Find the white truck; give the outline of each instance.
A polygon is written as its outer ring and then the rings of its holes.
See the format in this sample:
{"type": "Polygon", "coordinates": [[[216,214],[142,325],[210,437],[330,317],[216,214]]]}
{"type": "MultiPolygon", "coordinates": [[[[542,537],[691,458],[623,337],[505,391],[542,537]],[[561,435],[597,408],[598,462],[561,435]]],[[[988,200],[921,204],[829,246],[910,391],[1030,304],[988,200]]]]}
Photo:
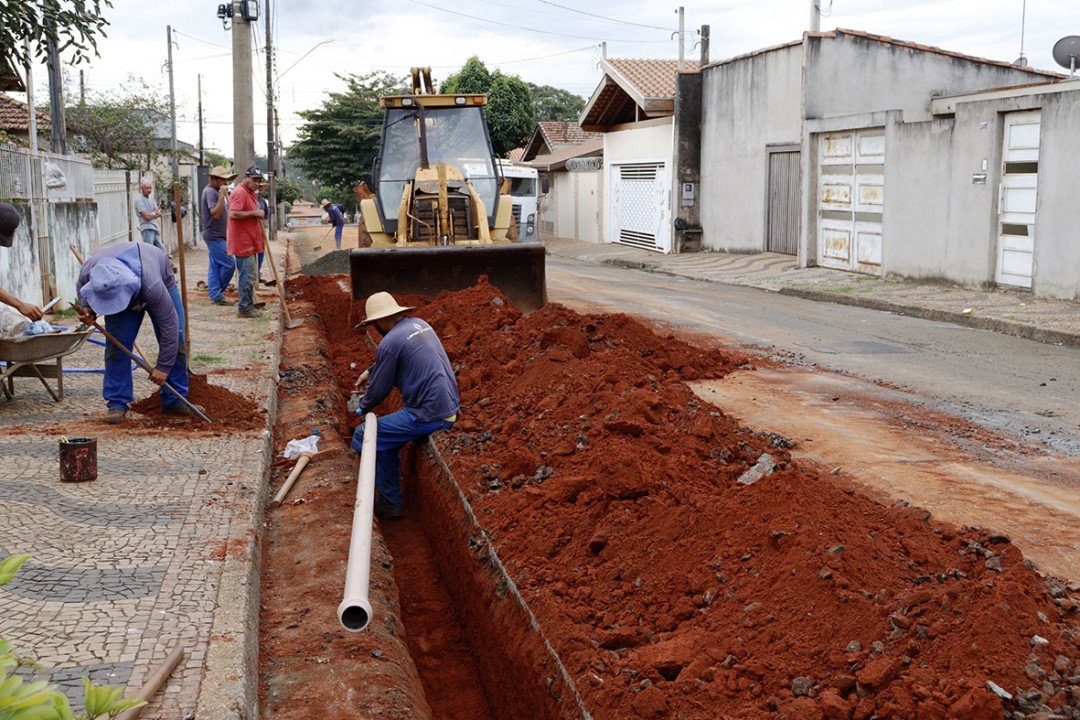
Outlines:
{"type": "Polygon", "coordinates": [[[545,186],[542,190],[537,170],[529,165],[516,163],[501,158],[498,163],[502,176],[511,182],[510,192],[512,200],[512,212],[517,228],[519,242],[538,241],[539,196],[547,191],[545,186]]]}

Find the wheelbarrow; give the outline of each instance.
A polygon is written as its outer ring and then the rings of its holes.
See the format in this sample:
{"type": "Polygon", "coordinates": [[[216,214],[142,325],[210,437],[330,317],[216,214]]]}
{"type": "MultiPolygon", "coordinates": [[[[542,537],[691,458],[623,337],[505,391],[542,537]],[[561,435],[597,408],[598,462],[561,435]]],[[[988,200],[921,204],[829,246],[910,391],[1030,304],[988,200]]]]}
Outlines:
{"type": "Polygon", "coordinates": [[[7,399],[14,398],[14,377],[37,377],[57,403],[63,398],[63,373],[62,358],[77,351],[95,329],[91,327],[80,326],[65,331],[0,339],[0,362],[7,363],[0,375],[0,388],[7,399]],[[56,379],[56,391],[50,384],[48,379],[56,379]]]}

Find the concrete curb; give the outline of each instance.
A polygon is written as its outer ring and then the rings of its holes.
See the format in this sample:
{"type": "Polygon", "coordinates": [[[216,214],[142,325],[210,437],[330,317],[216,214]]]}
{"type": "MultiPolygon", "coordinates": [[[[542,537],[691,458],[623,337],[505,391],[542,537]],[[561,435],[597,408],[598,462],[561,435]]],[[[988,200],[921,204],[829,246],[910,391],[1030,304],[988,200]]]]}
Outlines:
{"type": "Polygon", "coordinates": [[[890,301],[864,297],[854,297],[818,291],[790,288],[783,288],[776,292],[780,294],[821,302],[827,302],[875,310],[992,331],[1015,336],[1047,344],[1063,345],[1069,347],[1080,347],[1080,337],[1070,333],[1050,330],[1029,325],[995,318],[990,318],[956,312],[896,303],[890,301]]]}
{"type": "MultiPolygon", "coordinates": [[[[675,277],[683,277],[709,282],[746,287],[819,302],[827,302],[880,311],[996,332],[1044,343],[1069,347],[1080,347],[1080,336],[1073,333],[1051,330],[1023,323],[913,305],[904,304],[862,296],[850,296],[820,291],[795,288],[772,289],[750,284],[726,282],[722,279],[691,276],[666,269],[658,263],[624,258],[606,258],[598,261],[603,265],[663,274],[675,277]]],[[[559,255],[563,257],[581,259],[571,255],[559,255]]]]}
{"type": "Polygon", "coordinates": [[[260,383],[260,389],[265,390],[268,425],[263,429],[259,476],[250,484],[241,485],[234,499],[237,509],[230,523],[227,547],[217,600],[195,715],[200,720],[255,720],[259,717],[258,702],[258,661],[261,565],[265,509],[269,492],[268,474],[273,455],[273,433],[278,408],[277,379],[284,329],[284,314],[279,311],[276,336],[268,363],[270,372],[260,383]]]}

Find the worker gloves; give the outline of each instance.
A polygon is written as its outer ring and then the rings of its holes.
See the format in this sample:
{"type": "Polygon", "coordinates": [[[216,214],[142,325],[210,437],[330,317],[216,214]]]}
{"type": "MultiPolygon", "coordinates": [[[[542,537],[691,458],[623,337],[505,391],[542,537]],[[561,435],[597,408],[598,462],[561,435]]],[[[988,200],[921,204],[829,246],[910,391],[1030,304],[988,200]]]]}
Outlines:
{"type": "Polygon", "coordinates": [[[358,414],[361,400],[362,394],[358,392],[353,392],[347,404],[347,409],[350,414],[358,414]]]}

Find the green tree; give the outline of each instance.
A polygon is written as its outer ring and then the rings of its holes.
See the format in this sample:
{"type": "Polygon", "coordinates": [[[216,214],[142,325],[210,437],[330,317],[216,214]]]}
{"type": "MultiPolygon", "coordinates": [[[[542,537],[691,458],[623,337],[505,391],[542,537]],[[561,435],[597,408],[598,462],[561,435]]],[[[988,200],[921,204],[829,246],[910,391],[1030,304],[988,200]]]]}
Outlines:
{"type": "Polygon", "coordinates": [[[450,76],[440,87],[440,91],[446,93],[479,93],[489,95],[485,114],[495,154],[504,155],[511,150],[524,144],[534,130],[535,124],[533,105],[529,86],[516,75],[505,75],[500,71],[490,72],[476,55],[467,61],[460,71],[450,76]]]}
{"type": "Polygon", "coordinates": [[[493,77],[486,114],[494,152],[501,157],[527,142],[535,127],[535,121],[531,96],[527,84],[518,77],[496,72],[493,77]]]}
{"type": "Polygon", "coordinates": [[[283,178],[276,183],[276,194],[279,202],[291,204],[302,197],[302,191],[300,186],[295,180],[283,178]]]}
{"type": "Polygon", "coordinates": [[[449,76],[440,87],[440,93],[485,94],[489,93],[493,77],[479,57],[474,55],[468,59],[460,71],[449,76]]]}
{"type": "MultiPolygon", "coordinates": [[[[91,155],[95,162],[110,168],[149,167],[157,157],[167,155],[169,151],[158,139],[169,115],[169,106],[167,98],[153,89],[143,80],[129,77],[128,81],[117,89],[88,95],[85,103],[69,104],[65,109],[66,120],[71,132],[70,142],[73,150],[91,155]]],[[[67,92],[66,97],[73,97],[73,93],[67,92]]]]}
{"type": "Polygon", "coordinates": [[[102,15],[102,8],[112,8],[112,0],[26,0],[11,2],[0,2],[0,58],[16,68],[22,69],[30,59],[44,59],[48,50],[44,38],[52,37],[60,54],[67,54],[67,60],[72,64],[77,64],[97,55],[97,36],[105,37],[104,28],[109,24],[102,15]],[[38,39],[28,58],[24,42],[24,38],[38,39]]]}
{"type": "Polygon", "coordinates": [[[528,86],[530,91],[536,121],[555,120],[576,121],[587,103],[585,99],[566,90],[548,85],[536,85],[529,82],[528,86]]]}
{"type": "Polygon", "coordinates": [[[370,180],[371,167],[379,146],[383,113],[379,105],[380,97],[400,90],[403,79],[380,71],[361,76],[351,75],[336,75],[345,85],[344,90],[331,93],[320,108],[299,113],[305,122],[298,130],[298,140],[289,150],[290,157],[298,162],[306,175],[318,184],[332,188],[344,195],[351,196],[351,189],[362,180],[370,180]]]}

